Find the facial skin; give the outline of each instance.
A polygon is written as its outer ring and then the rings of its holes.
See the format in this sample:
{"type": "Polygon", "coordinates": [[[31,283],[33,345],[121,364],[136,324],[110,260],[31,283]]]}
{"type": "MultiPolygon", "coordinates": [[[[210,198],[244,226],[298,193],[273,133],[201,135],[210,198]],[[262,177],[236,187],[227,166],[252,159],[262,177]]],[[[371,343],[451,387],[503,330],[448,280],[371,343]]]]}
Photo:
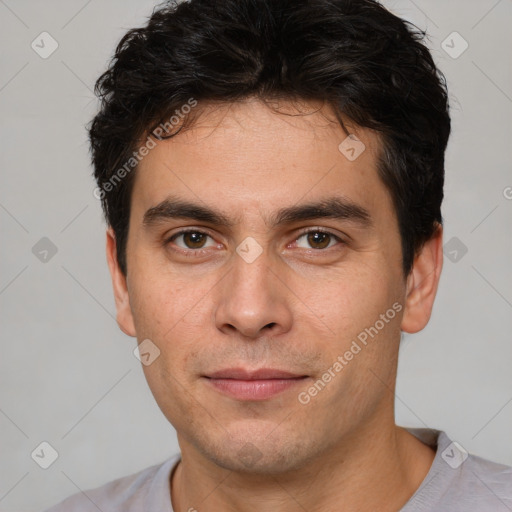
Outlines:
{"type": "Polygon", "coordinates": [[[380,141],[374,132],[351,125],[350,129],[367,147],[355,161],[349,161],[337,147],[347,136],[328,107],[312,102],[301,105],[302,115],[283,115],[297,112],[293,103],[280,101],[278,114],[255,98],[237,104],[205,106],[193,126],[169,140],[160,141],[139,164],[133,190],[127,250],[127,277],[120,272],[115,256],[115,239],[111,229],[107,234],[107,254],[112,275],[120,328],[128,335],[155,343],[162,354],[143,371],[159,407],[177,431],[183,459],[173,477],[172,499],[175,510],[247,511],[338,510],[341,500],[346,510],[398,510],[419,486],[433,461],[434,452],[394,423],[394,392],[400,333],[421,331],[429,319],[442,264],[441,229],[422,249],[409,276],[404,277],[398,223],[389,192],[377,176],[376,162],[380,141]],[[280,393],[262,400],[237,399],[220,392],[206,376],[227,368],[284,370],[304,377],[280,393]],[[338,199],[368,213],[366,221],[350,215],[346,218],[307,217],[275,223],[279,211],[333,199],[338,199]],[[343,356],[360,333],[377,323],[394,306],[399,310],[354,356],[306,405],[298,400],[343,356]],[[214,211],[224,218],[218,225],[203,219],[166,217],[161,203],[179,199],[214,211]],[[249,236],[262,248],[262,253],[249,264],[235,250],[249,236]],[[184,227],[206,235],[175,236],[184,227]]]}

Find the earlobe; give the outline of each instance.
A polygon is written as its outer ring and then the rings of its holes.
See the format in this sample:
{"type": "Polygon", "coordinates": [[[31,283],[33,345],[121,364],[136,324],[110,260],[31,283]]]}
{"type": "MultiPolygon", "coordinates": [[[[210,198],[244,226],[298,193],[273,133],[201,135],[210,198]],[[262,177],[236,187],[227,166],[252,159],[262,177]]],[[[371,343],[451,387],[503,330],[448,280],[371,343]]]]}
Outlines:
{"type": "Polygon", "coordinates": [[[443,260],[442,235],[442,226],[439,226],[435,233],[424,245],[416,256],[414,262],[413,267],[408,275],[404,314],[402,320],[401,328],[403,332],[412,333],[420,331],[426,326],[430,318],[437,290],[442,268],[443,260]]]}
{"type": "Polygon", "coordinates": [[[114,232],[112,228],[108,228],[106,235],[106,250],[107,260],[111,276],[115,301],[117,314],[117,322],[121,330],[126,334],[135,338],[136,334],[129,298],[126,279],[119,266],[117,258],[116,244],[116,240],[114,232]]]}

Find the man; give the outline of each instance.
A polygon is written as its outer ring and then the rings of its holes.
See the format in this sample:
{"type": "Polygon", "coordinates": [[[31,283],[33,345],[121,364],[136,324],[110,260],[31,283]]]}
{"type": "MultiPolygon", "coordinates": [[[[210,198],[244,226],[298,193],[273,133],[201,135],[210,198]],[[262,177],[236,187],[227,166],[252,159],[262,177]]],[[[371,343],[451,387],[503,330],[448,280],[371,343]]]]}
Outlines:
{"type": "Polygon", "coordinates": [[[156,9],[146,27],[129,31],[118,45],[113,63],[96,84],[103,105],[89,128],[94,170],[108,225],[107,249],[120,329],[138,340],[145,375],[160,409],[176,429],[181,453],[159,465],[66,500],[51,511],[276,511],[512,511],[512,469],[469,455],[440,430],[399,428],[394,422],[394,393],[400,334],[421,331],[430,317],[442,267],[442,216],[444,155],[450,131],[446,86],[417,30],[372,0],[193,0],[156,9]]]}

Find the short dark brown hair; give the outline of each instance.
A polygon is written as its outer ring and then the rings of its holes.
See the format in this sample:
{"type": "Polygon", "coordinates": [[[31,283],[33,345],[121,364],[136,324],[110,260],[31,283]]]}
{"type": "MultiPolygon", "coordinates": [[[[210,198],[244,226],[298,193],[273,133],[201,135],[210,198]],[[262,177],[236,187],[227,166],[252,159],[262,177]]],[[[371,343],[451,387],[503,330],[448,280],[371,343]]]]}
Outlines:
{"type": "Polygon", "coordinates": [[[183,105],[203,101],[234,102],[254,96],[264,99],[281,98],[324,101],[331,105],[341,122],[342,115],[358,125],[376,130],[383,145],[378,164],[379,175],[389,191],[396,211],[402,243],[402,263],[405,275],[409,274],[416,253],[442,223],[441,211],[444,177],[444,155],[450,132],[450,122],[446,82],[423,42],[426,34],[410,23],[392,14],[375,0],[192,0],[180,2],[167,2],[155,9],[146,26],[130,30],[119,43],[109,67],[97,81],[95,90],[101,101],[101,108],[90,124],[89,131],[94,172],[107,223],[113,228],[117,242],[117,257],[121,270],[126,274],[126,243],[128,234],[131,193],[137,160],[134,155],[144,136],[161,134],[161,126],[170,126],[169,119],[187,116],[183,105]]]}

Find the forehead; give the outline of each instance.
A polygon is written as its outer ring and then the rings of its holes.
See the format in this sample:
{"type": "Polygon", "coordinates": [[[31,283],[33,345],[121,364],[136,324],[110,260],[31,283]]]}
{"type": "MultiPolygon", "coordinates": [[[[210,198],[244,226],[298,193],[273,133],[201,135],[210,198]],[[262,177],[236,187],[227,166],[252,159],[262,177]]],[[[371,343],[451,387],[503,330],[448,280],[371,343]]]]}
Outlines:
{"type": "Polygon", "coordinates": [[[338,122],[332,109],[318,102],[297,102],[283,101],[269,105],[254,99],[230,104],[209,103],[197,106],[198,111],[191,125],[172,138],[158,141],[156,145],[139,164],[136,172],[132,198],[133,213],[142,216],[145,210],[164,200],[170,195],[230,210],[239,215],[261,215],[262,207],[267,212],[288,205],[317,200],[337,192],[370,210],[381,207],[390,208],[390,196],[377,175],[377,159],[381,141],[373,131],[345,122],[345,127],[361,141],[354,143],[338,122]]]}

